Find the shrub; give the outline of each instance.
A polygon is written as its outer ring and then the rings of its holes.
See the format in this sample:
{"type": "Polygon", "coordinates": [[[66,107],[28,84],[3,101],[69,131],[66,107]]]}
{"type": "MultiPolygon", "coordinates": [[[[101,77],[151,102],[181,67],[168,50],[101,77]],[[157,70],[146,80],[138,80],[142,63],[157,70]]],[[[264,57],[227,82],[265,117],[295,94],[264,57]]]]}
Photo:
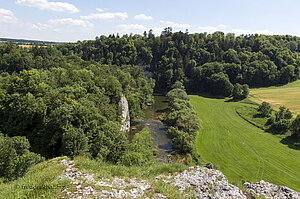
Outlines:
{"type": "Polygon", "coordinates": [[[249,94],[249,86],[247,84],[241,85],[237,83],[234,86],[232,94],[234,99],[238,99],[247,98],[249,94]]]}
{"type": "Polygon", "coordinates": [[[297,115],[297,116],[293,121],[291,125],[291,129],[295,135],[299,136],[300,138],[300,114],[297,115]]]}
{"type": "Polygon", "coordinates": [[[219,166],[216,165],[210,162],[209,162],[205,164],[205,167],[209,169],[219,169],[219,166]]]}
{"type": "Polygon", "coordinates": [[[270,125],[274,124],[275,120],[276,119],[272,116],[270,117],[269,117],[266,123],[266,125],[270,125]]]}
{"type": "Polygon", "coordinates": [[[0,178],[4,179],[4,181],[8,181],[18,179],[16,178],[23,176],[27,172],[28,168],[44,160],[44,158],[39,155],[29,151],[30,145],[28,140],[24,137],[17,136],[15,137],[7,137],[0,133],[0,178]]]}
{"type": "Polygon", "coordinates": [[[158,154],[157,150],[153,144],[153,139],[151,135],[149,130],[144,130],[144,131],[137,133],[134,137],[131,143],[129,143],[125,152],[120,158],[118,162],[118,163],[126,166],[141,165],[145,164],[149,162],[158,154]]]}
{"type": "Polygon", "coordinates": [[[271,112],[272,112],[272,108],[271,104],[266,102],[261,102],[263,103],[259,106],[258,111],[258,113],[263,116],[266,117],[270,116],[271,112]]]}
{"type": "Polygon", "coordinates": [[[277,131],[279,132],[277,133],[282,133],[286,132],[289,128],[290,126],[290,122],[291,124],[290,120],[285,119],[281,119],[283,120],[275,121],[271,126],[271,128],[277,131]]]}

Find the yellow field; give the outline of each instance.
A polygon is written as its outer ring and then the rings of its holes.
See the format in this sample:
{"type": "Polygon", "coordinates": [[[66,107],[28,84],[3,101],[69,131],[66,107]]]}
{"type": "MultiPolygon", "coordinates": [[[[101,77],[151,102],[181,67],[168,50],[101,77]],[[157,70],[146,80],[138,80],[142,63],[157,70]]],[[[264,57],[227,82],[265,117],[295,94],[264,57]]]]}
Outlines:
{"type": "Polygon", "coordinates": [[[293,112],[296,114],[300,114],[300,80],[296,81],[283,86],[274,86],[265,88],[251,89],[250,92],[250,96],[249,98],[253,101],[260,103],[264,101],[271,103],[276,108],[278,108],[283,105],[287,107],[293,112]]]}
{"type": "MultiPolygon", "coordinates": [[[[21,45],[17,45],[23,48],[31,48],[35,46],[36,45],[23,44],[19,44],[21,45]]],[[[38,46],[41,47],[48,47],[46,46],[38,46]]]]}

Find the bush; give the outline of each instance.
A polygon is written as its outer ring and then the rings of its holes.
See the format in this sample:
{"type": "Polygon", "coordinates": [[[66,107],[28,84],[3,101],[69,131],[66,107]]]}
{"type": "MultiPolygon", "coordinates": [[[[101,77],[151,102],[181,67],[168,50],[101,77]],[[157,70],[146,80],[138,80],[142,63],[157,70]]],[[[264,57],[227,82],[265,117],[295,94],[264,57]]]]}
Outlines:
{"type": "Polygon", "coordinates": [[[141,166],[144,162],[143,154],[138,152],[131,151],[127,151],[123,156],[122,155],[119,161],[119,165],[120,164],[127,166],[137,166],[135,165],[141,166]]]}
{"type": "Polygon", "coordinates": [[[118,162],[120,164],[127,166],[139,165],[140,166],[144,164],[149,163],[158,153],[158,152],[155,146],[153,146],[153,139],[151,135],[149,130],[145,130],[141,132],[136,134],[130,144],[129,143],[125,152],[120,158],[118,162]]]}
{"type": "Polygon", "coordinates": [[[179,88],[175,88],[168,92],[166,96],[167,96],[169,101],[174,101],[176,99],[189,100],[189,98],[187,94],[184,90],[179,88]]]}
{"type": "Polygon", "coordinates": [[[272,108],[271,104],[266,102],[261,102],[263,103],[259,106],[258,111],[258,113],[264,117],[266,117],[270,116],[271,112],[272,112],[272,108]]]}
{"type": "Polygon", "coordinates": [[[216,165],[210,162],[209,162],[205,164],[205,167],[209,169],[219,169],[219,166],[216,165]]]}
{"type": "Polygon", "coordinates": [[[234,86],[232,94],[234,99],[238,99],[247,98],[249,94],[249,86],[247,84],[241,85],[237,83],[234,86]]]}
{"type": "Polygon", "coordinates": [[[289,128],[290,126],[290,122],[291,124],[290,120],[285,119],[281,119],[283,120],[275,121],[271,126],[271,128],[277,131],[279,132],[277,133],[282,133],[286,132],[289,128]]]}
{"type": "Polygon", "coordinates": [[[275,120],[276,119],[272,116],[270,117],[269,117],[266,123],[266,125],[270,125],[274,124],[275,120]]]}
{"type": "Polygon", "coordinates": [[[276,119],[276,121],[279,121],[283,119],[289,120],[293,117],[292,113],[289,109],[284,106],[282,106],[278,109],[280,110],[275,113],[276,119]]]}
{"type": "Polygon", "coordinates": [[[293,116],[291,111],[287,108],[283,106],[282,106],[278,109],[280,110],[275,113],[275,118],[272,124],[271,123],[271,128],[272,130],[277,132],[278,133],[283,133],[287,132],[291,124],[291,119],[293,116]]]}
{"type": "Polygon", "coordinates": [[[294,134],[300,137],[300,114],[297,115],[297,116],[293,121],[291,125],[291,127],[290,127],[294,134]]]}
{"type": "Polygon", "coordinates": [[[16,178],[23,176],[27,172],[28,168],[40,162],[44,161],[44,158],[39,155],[29,151],[30,145],[28,140],[24,137],[17,136],[15,137],[7,137],[0,133],[0,178],[4,179],[4,181],[8,181],[18,179],[16,178]]]}

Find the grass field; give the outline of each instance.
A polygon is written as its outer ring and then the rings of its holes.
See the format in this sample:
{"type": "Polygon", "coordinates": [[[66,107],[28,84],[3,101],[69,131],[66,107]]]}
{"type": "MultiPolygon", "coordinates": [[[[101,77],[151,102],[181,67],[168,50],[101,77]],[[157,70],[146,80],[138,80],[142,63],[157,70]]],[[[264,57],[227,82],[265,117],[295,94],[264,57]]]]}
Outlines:
{"type": "MultiPolygon", "coordinates": [[[[17,45],[23,48],[31,48],[35,46],[36,45],[26,44],[19,44],[21,45],[17,45]]],[[[41,47],[48,47],[46,46],[38,46],[41,47]]]]}
{"type": "Polygon", "coordinates": [[[300,151],[288,148],[288,146],[280,143],[280,138],[276,136],[266,133],[262,130],[252,125],[240,117],[236,112],[236,108],[244,105],[240,102],[226,102],[228,99],[219,99],[209,98],[194,95],[190,96],[191,102],[202,121],[202,128],[197,138],[197,148],[199,152],[204,160],[218,165],[221,171],[226,175],[230,182],[235,182],[239,185],[243,180],[255,182],[262,180],[268,181],[280,185],[285,185],[300,192],[300,151]]]}
{"type": "Polygon", "coordinates": [[[260,103],[263,101],[269,102],[278,108],[279,106],[284,105],[289,108],[295,113],[300,114],[300,80],[293,82],[283,86],[275,87],[277,86],[263,88],[253,89],[250,90],[250,96],[249,98],[253,101],[260,103]]]}

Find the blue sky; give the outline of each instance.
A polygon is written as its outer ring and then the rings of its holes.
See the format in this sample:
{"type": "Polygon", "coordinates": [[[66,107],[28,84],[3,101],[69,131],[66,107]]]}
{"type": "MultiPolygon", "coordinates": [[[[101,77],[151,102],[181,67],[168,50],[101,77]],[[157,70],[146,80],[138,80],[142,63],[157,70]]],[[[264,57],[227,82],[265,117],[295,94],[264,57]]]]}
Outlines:
{"type": "Polygon", "coordinates": [[[195,0],[146,0],[45,0],[0,0],[0,37],[32,39],[55,41],[72,41],[93,39],[97,36],[115,33],[123,34],[136,33],[142,34],[146,30],[153,29],[155,34],[159,35],[164,28],[170,26],[176,31],[185,31],[187,28],[191,33],[196,32],[206,32],[211,33],[216,31],[231,32],[237,35],[254,33],[265,34],[286,34],[300,36],[300,27],[298,24],[300,20],[300,0],[294,0],[195,0]]]}

